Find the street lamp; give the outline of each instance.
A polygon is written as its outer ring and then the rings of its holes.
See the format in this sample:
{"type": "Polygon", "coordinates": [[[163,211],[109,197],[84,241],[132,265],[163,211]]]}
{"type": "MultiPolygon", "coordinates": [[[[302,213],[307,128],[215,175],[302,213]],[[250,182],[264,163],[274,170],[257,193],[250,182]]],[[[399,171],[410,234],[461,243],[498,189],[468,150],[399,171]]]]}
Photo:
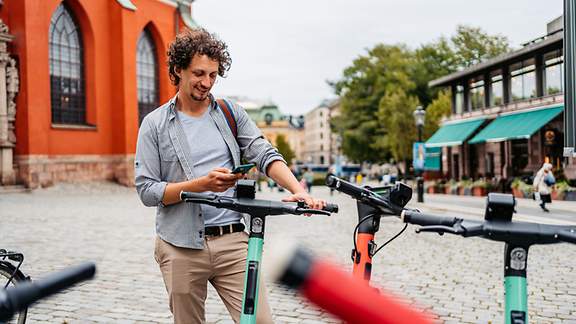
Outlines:
{"type": "MultiPolygon", "coordinates": [[[[425,119],[425,110],[419,105],[413,113],[418,131],[418,142],[421,143],[422,141],[422,130],[424,125],[425,119]]],[[[415,172],[417,176],[417,200],[420,204],[424,202],[424,187],[422,175],[423,169],[415,168],[415,172]]]]}

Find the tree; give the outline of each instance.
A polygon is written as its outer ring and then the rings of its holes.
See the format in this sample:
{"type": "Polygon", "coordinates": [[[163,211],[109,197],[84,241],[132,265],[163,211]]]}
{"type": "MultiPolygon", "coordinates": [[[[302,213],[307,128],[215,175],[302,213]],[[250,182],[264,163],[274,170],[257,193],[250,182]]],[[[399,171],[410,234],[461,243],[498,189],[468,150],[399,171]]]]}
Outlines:
{"type": "Polygon", "coordinates": [[[368,51],[367,55],[355,59],[352,65],[344,70],[342,79],[331,84],[341,101],[341,115],[332,121],[332,130],[343,135],[342,149],[344,154],[354,161],[358,162],[367,161],[377,162],[388,159],[390,155],[388,151],[382,150],[374,150],[376,140],[386,134],[386,128],[379,123],[376,116],[381,98],[393,87],[412,88],[415,86],[409,77],[410,65],[410,51],[404,46],[393,46],[380,44],[368,51]]]}
{"type": "Polygon", "coordinates": [[[402,161],[406,162],[412,158],[412,144],[416,139],[416,127],[413,116],[413,112],[419,104],[417,97],[407,94],[403,89],[399,88],[391,91],[384,96],[380,102],[378,114],[378,119],[379,123],[385,125],[388,130],[387,134],[377,140],[376,145],[381,149],[388,150],[396,161],[402,161]]]}
{"type": "Polygon", "coordinates": [[[341,79],[335,82],[329,82],[341,100],[341,114],[330,123],[333,131],[342,135],[342,147],[344,155],[355,161],[383,162],[392,157],[403,160],[411,156],[406,150],[410,150],[414,134],[408,131],[414,124],[412,112],[419,103],[428,108],[424,135],[429,136],[437,129],[442,117],[450,113],[450,93],[439,94],[440,89],[428,87],[430,81],[503,53],[509,50],[508,42],[505,37],[488,35],[479,28],[459,26],[451,38],[440,37],[437,41],[423,45],[415,50],[410,50],[404,45],[390,45],[378,44],[365,55],[354,60],[352,65],[346,68],[341,79]],[[389,113],[393,115],[384,116],[389,113]]]}
{"type": "Polygon", "coordinates": [[[437,98],[428,105],[425,110],[426,110],[425,123],[423,133],[424,138],[428,138],[434,134],[437,130],[443,117],[449,116],[451,112],[451,91],[444,90],[439,93],[437,98]]]}
{"type": "Polygon", "coordinates": [[[451,37],[451,40],[455,56],[455,64],[459,69],[477,64],[485,60],[510,51],[508,39],[506,37],[499,35],[487,35],[481,28],[459,25],[455,35],[451,37]]]}
{"type": "Polygon", "coordinates": [[[292,162],[295,156],[294,152],[290,147],[284,135],[282,134],[278,134],[276,138],[276,147],[279,152],[284,158],[289,166],[292,162]]]}

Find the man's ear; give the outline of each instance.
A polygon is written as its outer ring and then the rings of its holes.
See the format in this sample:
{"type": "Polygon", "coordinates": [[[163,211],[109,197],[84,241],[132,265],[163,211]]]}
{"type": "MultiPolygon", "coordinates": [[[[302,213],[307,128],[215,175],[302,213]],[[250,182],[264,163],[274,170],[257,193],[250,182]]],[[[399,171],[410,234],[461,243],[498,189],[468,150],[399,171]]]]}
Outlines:
{"type": "Polygon", "coordinates": [[[181,79],[181,68],[179,67],[175,67],[174,70],[175,74],[181,79]]]}

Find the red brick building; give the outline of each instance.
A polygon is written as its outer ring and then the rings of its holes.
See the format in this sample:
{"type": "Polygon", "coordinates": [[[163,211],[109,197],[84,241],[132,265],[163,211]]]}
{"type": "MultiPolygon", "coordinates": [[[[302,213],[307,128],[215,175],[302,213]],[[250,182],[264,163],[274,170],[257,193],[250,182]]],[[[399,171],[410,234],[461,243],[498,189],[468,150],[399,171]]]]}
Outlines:
{"type": "Polygon", "coordinates": [[[131,184],[133,180],[132,165],[140,120],[145,114],[170,98],[175,92],[167,74],[166,55],[168,45],[180,30],[195,26],[191,16],[191,0],[0,0],[0,98],[7,95],[12,104],[0,110],[0,138],[1,185],[20,184],[30,187],[46,186],[58,181],[114,180],[124,184],[131,184]],[[2,43],[9,55],[2,60],[2,43]]]}

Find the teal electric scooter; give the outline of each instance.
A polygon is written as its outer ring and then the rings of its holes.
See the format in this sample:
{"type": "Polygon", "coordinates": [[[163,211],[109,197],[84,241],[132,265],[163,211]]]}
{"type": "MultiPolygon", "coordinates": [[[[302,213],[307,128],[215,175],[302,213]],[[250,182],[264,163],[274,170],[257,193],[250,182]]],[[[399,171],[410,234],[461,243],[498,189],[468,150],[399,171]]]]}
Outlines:
{"type": "Polygon", "coordinates": [[[489,240],[505,242],[504,257],[505,313],[505,324],[528,324],[527,283],[527,259],[529,246],[539,244],[551,244],[564,242],[571,243],[576,243],[576,226],[553,225],[512,221],[516,201],[512,195],[504,194],[490,193],[487,198],[487,205],[484,221],[473,220],[425,214],[412,210],[404,210],[401,215],[404,222],[422,226],[415,232],[436,232],[440,234],[448,233],[460,235],[464,237],[473,237],[478,236],[489,240]]]}
{"type": "Polygon", "coordinates": [[[338,212],[338,206],[334,204],[328,204],[323,210],[311,209],[304,202],[290,203],[255,199],[255,182],[252,180],[239,180],[236,190],[236,197],[231,197],[221,196],[214,194],[205,194],[189,192],[181,192],[180,196],[183,201],[188,202],[210,205],[215,207],[229,209],[250,215],[249,226],[249,236],[244,289],[242,311],[240,319],[241,324],[256,324],[256,310],[258,302],[259,280],[261,269],[261,263],[263,248],[266,216],[292,214],[292,215],[313,214],[328,215],[338,212]]]}

